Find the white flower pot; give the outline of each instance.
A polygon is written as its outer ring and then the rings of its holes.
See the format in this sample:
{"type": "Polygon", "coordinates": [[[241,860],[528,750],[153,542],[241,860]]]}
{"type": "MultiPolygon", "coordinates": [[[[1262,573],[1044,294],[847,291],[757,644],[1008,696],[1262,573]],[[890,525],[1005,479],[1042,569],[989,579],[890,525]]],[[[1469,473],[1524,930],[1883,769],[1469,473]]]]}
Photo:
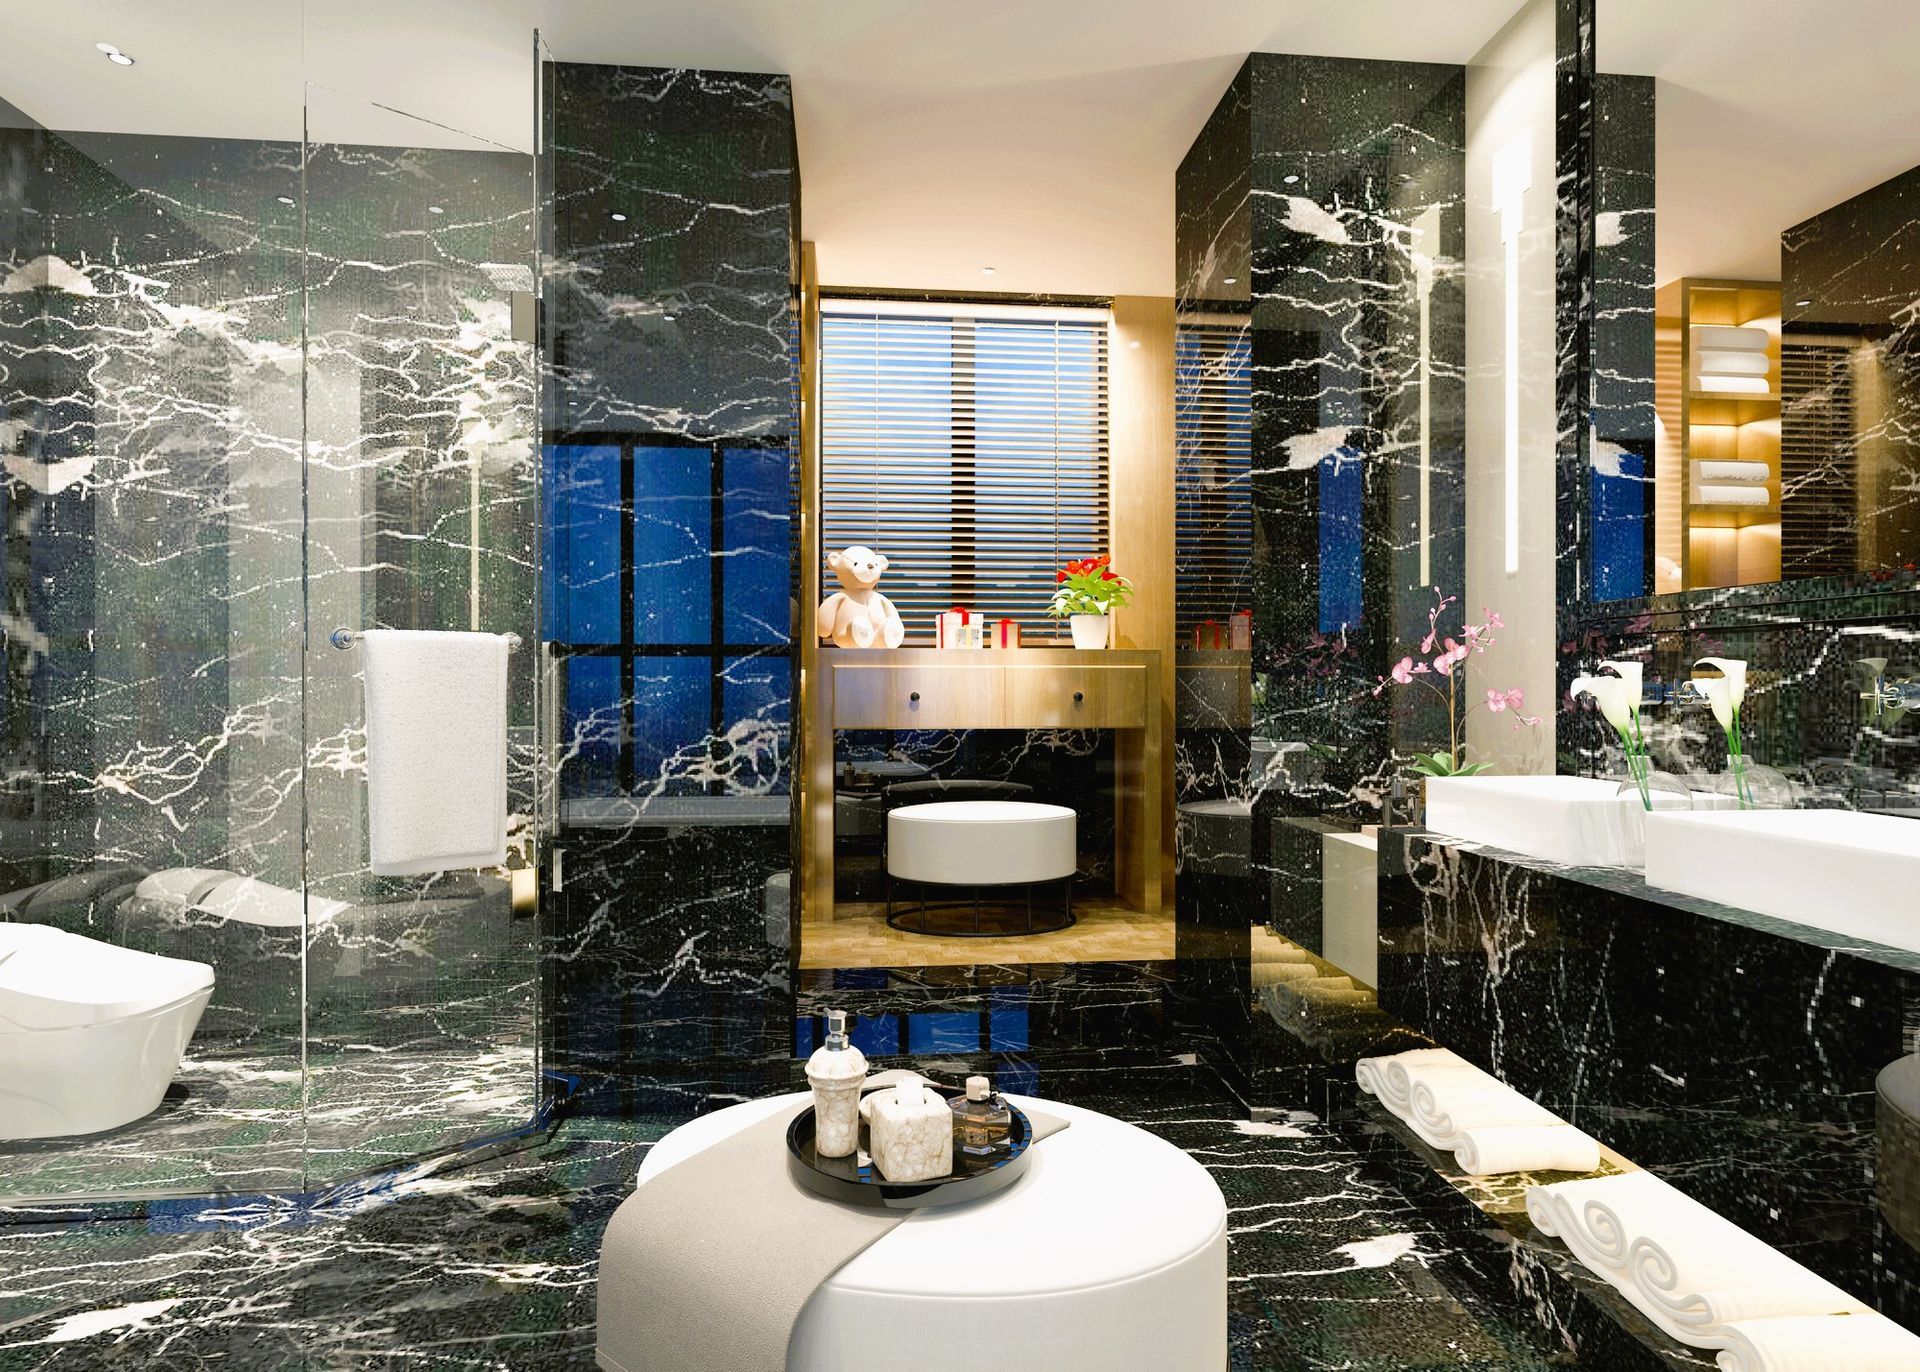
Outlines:
{"type": "Polygon", "coordinates": [[[1076,614],[1069,615],[1072,637],[1075,648],[1087,650],[1104,649],[1108,647],[1110,630],[1110,617],[1105,614],[1076,614]]]}

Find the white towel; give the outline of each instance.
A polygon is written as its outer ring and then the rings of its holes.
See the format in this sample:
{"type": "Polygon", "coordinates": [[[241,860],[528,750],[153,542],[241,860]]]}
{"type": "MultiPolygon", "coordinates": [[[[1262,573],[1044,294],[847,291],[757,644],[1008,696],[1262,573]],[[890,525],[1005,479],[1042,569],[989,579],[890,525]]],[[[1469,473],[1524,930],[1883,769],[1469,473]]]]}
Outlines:
{"type": "Polygon", "coordinates": [[[1626,1269],[1639,1297],[1634,1301],[1650,1319],[1675,1338],[1698,1347],[1724,1347],[1726,1324],[1759,1317],[1866,1313],[1868,1307],[1771,1246],[1685,1196],[1633,1240],[1626,1269]]]}
{"type": "Polygon", "coordinates": [[[1547,1127],[1564,1123],[1557,1116],[1494,1077],[1474,1069],[1465,1072],[1442,1066],[1428,1065],[1412,1069],[1411,1110],[1405,1117],[1412,1128],[1433,1147],[1450,1150],[1457,1148],[1463,1129],[1485,1126],[1528,1126],[1547,1127]]]}
{"type": "Polygon", "coordinates": [[[1771,470],[1767,462],[1742,460],[1696,460],[1693,464],[1693,472],[1701,482],[1714,483],[1730,482],[1737,483],[1767,483],[1771,478],[1771,470]]]}
{"type": "Polygon", "coordinates": [[[1744,1320],[1726,1325],[1727,1346],[1717,1355],[1720,1372],[1909,1372],[1920,1367],[1920,1337],[1880,1315],[1867,1314],[1838,1316],[1793,1316],[1744,1320]]]}
{"type": "Polygon", "coordinates": [[[1490,1175],[1512,1172],[1552,1171],[1593,1172],[1600,1166],[1600,1146],[1592,1137],[1567,1124],[1557,1122],[1550,1125],[1494,1125],[1461,1129],[1454,1150],[1456,1162],[1468,1175],[1490,1175]]]}
{"type": "Polygon", "coordinates": [[[509,648],[505,638],[496,634],[370,630],[360,636],[364,670],[371,871],[377,875],[413,875],[453,869],[503,865],[506,859],[506,696],[509,648]]]}
{"type": "Polygon", "coordinates": [[[1646,1171],[1530,1187],[1527,1194],[1527,1214],[1543,1232],[1560,1237],[1589,1270],[1609,1281],[1656,1326],[1673,1338],[1698,1348],[1723,1348],[1731,1344],[1730,1323],[1762,1316],[1819,1315],[1866,1311],[1866,1307],[1784,1255],[1646,1171]]]}
{"type": "Polygon", "coordinates": [[[1404,1117],[1411,1104],[1412,1080],[1408,1072],[1415,1066],[1425,1064],[1453,1064],[1465,1069],[1471,1066],[1451,1050],[1443,1048],[1414,1049],[1386,1057],[1362,1059],[1356,1064],[1356,1077],[1362,1087],[1378,1097],[1394,1114],[1404,1117]]]}
{"type": "Polygon", "coordinates": [[[1543,1233],[1561,1238],[1586,1268],[1624,1289],[1626,1263],[1633,1239],[1646,1231],[1677,1192],[1650,1172],[1636,1172],[1528,1187],[1525,1203],[1529,1217],[1543,1233]]]}
{"type": "Polygon", "coordinates": [[[1692,495],[1692,505],[1730,505],[1764,507],[1770,504],[1772,497],[1767,487],[1755,485],[1716,484],[1696,481],[1692,495]]]}

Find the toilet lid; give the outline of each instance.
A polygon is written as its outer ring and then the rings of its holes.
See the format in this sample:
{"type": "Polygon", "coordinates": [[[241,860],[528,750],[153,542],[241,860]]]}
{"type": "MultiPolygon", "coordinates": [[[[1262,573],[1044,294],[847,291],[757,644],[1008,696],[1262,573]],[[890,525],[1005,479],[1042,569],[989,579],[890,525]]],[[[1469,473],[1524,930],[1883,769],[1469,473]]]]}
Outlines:
{"type": "Polygon", "coordinates": [[[0,923],[0,1028],[39,1030],[76,1027],[123,1019],[173,1004],[213,986],[215,972],[206,964],[127,949],[41,924],[0,923]]]}

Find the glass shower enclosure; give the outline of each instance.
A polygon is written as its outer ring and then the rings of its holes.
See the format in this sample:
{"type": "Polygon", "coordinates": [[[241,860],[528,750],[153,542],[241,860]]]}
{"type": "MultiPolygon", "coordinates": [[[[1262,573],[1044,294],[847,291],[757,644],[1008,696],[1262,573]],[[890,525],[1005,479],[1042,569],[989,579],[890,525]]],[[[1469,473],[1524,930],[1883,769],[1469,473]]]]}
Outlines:
{"type": "Polygon", "coordinates": [[[151,101],[83,89],[0,90],[0,644],[0,1206],[271,1192],[319,1196],[348,1179],[524,1130],[538,1113],[537,866],[543,774],[539,711],[537,361],[527,329],[536,270],[534,152],[506,145],[309,80],[297,12],[247,89],[286,93],[211,113],[187,88],[214,73],[150,72],[151,101]],[[510,657],[509,864],[416,879],[369,872],[360,652],[332,635],[374,627],[516,632],[528,647],[510,657]]]}

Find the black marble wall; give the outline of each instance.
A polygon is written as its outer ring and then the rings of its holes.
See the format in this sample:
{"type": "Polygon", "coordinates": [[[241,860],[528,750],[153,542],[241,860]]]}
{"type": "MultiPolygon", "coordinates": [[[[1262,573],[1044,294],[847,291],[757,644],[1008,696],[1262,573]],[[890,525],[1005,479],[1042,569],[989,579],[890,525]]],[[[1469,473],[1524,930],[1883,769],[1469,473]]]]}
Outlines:
{"type": "Polygon", "coordinates": [[[564,671],[558,835],[560,894],[549,902],[543,966],[551,1069],[584,1080],[587,1102],[618,1110],[651,1092],[755,1091],[784,1070],[793,1013],[786,944],[790,827],[796,343],[793,310],[799,194],[789,79],[782,76],[561,63],[544,67],[544,369],[549,559],[547,626],[564,671]]]}
{"type": "MultiPolygon", "coordinates": [[[[1459,585],[1464,566],[1464,71],[1459,67],[1254,54],[1242,68],[1183,162],[1176,180],[1176,257],[1183,346],[1202,359],[1206,329],[1234,341],[1243,330],[1250,445],[1245,560],[1217,554],[1197,528],[1177,553],[1176,605],[1183,618],[1242,594],[1255,614],[1251,655],[1182,653],[1177,737],[1179,950],[1185,1001],[1203,1039],[1244,1074],[1264,1071],[1251,1010],[1248,931],[1293,902],[1318,899],[1318,845],[1304,867],[1281,818],[1327,813],[1352,819],[1375,813],[1390,780],[1396,738],[1424,721],[1395,717],[1371,689],[1395,644],[1424,631],[1430,584],[1459,585]],[[1422,391],[1429,413],[1428,450],[1420,451],[1422,391]],[[1423,457],[1430,515],[1419,522],[1423,457]]],[[[1188,492],[1205,487],[1214,456],[1196,423],[1177,452],[1177,483],[1188,492]]],[[[1196,410],[1204,369],[1176,370],[1176,414],[1196,410]]]]}
{"type": "Polygon", "coordinates": [[[1909,568],[1920,559],[1920,298],[1920,172],[1920,167],[1893,178],[1782,233],[1782,576],[1788,579],[1909,568]]]}

